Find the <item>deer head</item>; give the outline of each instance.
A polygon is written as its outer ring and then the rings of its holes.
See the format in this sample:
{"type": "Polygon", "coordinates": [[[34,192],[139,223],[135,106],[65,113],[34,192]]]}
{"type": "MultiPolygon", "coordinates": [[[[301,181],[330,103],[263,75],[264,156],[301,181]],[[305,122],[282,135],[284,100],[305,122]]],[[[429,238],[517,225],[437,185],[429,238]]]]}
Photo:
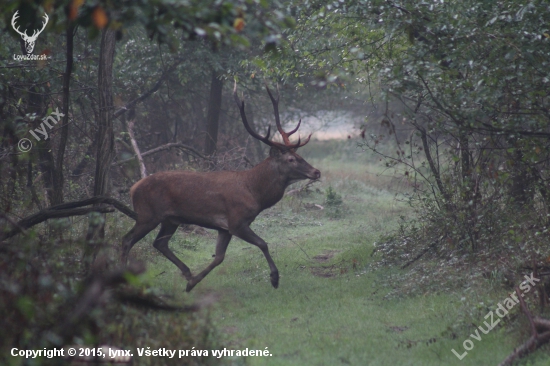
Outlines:
{"type": "Polygon", "coordinates": [[[34,49],[35,43],[37,38],[42,32],[45,28],[47,24],[49,19],[46,13],[44,15],[45,20],[43,23],[42,29],[38,31],[39,30],[34,30],[32,35],[30,36],[27,35],[27,29],[23,32],[19,31],[19,26],[16,27],[16,22],[17,18],[19,18],[17,10],[16,13],[13,15],[11,23],[14,30],[19,34],[20,34],[25,43],[25,48],[28,54],[32,53],[34,49]]]}
{"type": "Polygon", "coordinates": [[[280,121],[278,105],[279,101],[279,93],[277,87],[277,96],[275,99],[266,83],[266,89],[272,102],[275,118],[277,128],[283,139],[283,144],[269,140],[271,129],[269,125],[266,136],[262,136],[253,131],[248,122],[245,113],[244,104],[244,100],[239,100],[236,91],[237,86],[235,81],[234,92],[234,98],[239,108],[243,124],[250,135],[268,145],[271,146],[270,157],[277,162],[280,173],[288,179],[288,184],[305,179],[311,179],[315,180],[320,178],[320,172],[304,160],[301,156],[296,153],[297,149],[307,144],[311,137],[311,133],[306,140],[302,142],[300,138],[294,144],[290,142],[290,136],[300,128],[301,119],[296,128],[288,132],[284,131],[281,125],[280,121]]]}

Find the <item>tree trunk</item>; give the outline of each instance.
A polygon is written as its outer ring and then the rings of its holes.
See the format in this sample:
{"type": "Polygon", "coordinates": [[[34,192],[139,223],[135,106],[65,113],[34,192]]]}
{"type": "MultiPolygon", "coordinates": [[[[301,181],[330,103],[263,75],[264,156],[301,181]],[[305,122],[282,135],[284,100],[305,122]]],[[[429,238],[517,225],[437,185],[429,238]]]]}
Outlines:
{"type": "Polygon", "coordinates": [[[223,81],[217,77],[216,71],[212,71],[210,97],[208,107],[208,112],[206,124],[205,155],[210,155],[214,153],[216,149],[219,124],[219,118],[221,109],[223,81]]]}
{"type": "MultiPolygon", "coordinates": [[[[452,211],[452,203],[451,198],[446,188],[443,184],[439,170],[435,163],[431,154],[426,131],[424,127],[418,126],[416,128],[420,133],[424,151],[426,159],[428,162],[431,172],[434,177],[436,181],[437,186],[444,200],[443,206],[448,212],[452,211]]],[[[437,199],[436,195],[433,196],[437,199]]]]}
{"type": "Polygon", "coordinates": [[[95,147],[95,141],[96,143],[95,139],[88,147],[86,152],[84,156],[77,166],[76,167],[71,174],[73,176],[77,178],[81,175],[82,175],[84,171],[88,165],[91,160],[90,157],[93,155],[95,147]]]}
{"type": "Polygon", "coordinates": [[[463,199],[466,204],[471,200],[472,194],[472,183],[470,158],[469,149],[469,144],[468,137],[465,131],[460,130],[458,136],[460,148],[460,155],[462,180],[463,192],[463,199]]]}
{"type": "Polygon", "coordinates": [[[103,196],[108,192],[109,180],[109,171],[114,155],[114,137],[112,113],[113,109],[112,80],[115,45],[115,31],[106,28],[102,33],[100,52],[98,83],[99,99],[99,114],[97,140],[97,155],[95,175],[94,196],[103,196]]]}
{"type": "Polygon", "coordinates": [[[515,147],[512,162],[510,169],[511,175],[511,185],[509,191],[511,197],[516,205],[519,207],[526,204],[532,200],[535,192],[534,186],[534,182],[536,182],[536,174],[532,174],[536,171],[530,168],[530,164],[526,160],[524,154],[524,149],[521,142],[521,139],[517,138],[510,138],[509,143],[515,147]]]}
{"type": "Polygon", "coordinates": [[[61,121],[61,136],[58,148],[55,164],[55,168],[53,172],[53,178],[52,205],[63,203],[63,190],[64,182],[63,169],[64,155],[68,138],[69,122],[70,85],[73,63],[73,46],[74,32],[75,28],[73,24],[67,26],[66,35],[66,67],[63,79],[63,99],[62,112],[64,115],[61,121]]]}
{"type": "MultiPolygon", "coordinates": [[[[98,131],[96,139],[97,149],[94,189],[94,196],[109,196],[109,174],[112,161],[114,157],[113,103],[112,87],[114,55],[115,51],[115,31],[107,28],[102,31],[99,61],[98,84],[99,114],[98,125],[98,131]]],[[[105,215],[103,214],[101,219],[91,217],[86,241],[90,244],[86,250],[85,257],[87,264],[91,263],[99,248],[99,243],[104,236],[105,222],[105,215]]]]}
{"type": "Polygon", "coordinates": [[[29,159],[28,163],[27,174],[27,189],[30,191],[31,195],[31,199],[33,203],[37,206],[38,210],[42,210],[43,207],[38,198],[35,187],[34,188],[33,177],[33,164],[32,160],[29,159]]]}
{"type": "MultiPolygon", "coordinates": [[[[53,172],[55,168],[54,160],[52,152],[52,145],[50,139],[44,140],[43,138],[39,141],[37,141],[38,162],[38,166],[42,174],[43,185],[46,192],[46,197],[50,206],[54,204],[53,195],[53,172]]],[[[34,122],[32,128],[36,128],[42,123],[42,119],[44,112],[44,94],[41,93],[37,87],[33,87],[29,92],[29,105],[30,111],[39,117],[34,122]]]]}

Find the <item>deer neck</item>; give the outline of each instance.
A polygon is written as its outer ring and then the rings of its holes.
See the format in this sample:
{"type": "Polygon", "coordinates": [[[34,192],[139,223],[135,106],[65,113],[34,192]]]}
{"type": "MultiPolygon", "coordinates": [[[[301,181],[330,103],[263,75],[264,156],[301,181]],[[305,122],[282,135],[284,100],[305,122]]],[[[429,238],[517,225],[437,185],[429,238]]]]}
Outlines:
{"type": "Polygon", "coordinates": [[[248,180],[248,186],[253,195],[256,197],[261,206],[262,210],[272,206],[278,202],[283,197],[285,189],[289,184],[288,177],[284,175],[279,171],[278,166],[272,158],[268,157],[268,158],[250,170],[246,171],[248,180]]]}

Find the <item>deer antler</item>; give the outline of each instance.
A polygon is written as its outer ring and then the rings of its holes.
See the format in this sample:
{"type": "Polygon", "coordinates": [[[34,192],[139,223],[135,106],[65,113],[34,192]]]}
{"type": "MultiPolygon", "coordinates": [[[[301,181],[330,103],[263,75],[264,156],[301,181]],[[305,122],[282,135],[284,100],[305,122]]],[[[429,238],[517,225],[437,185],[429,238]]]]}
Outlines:
{"type": "Polygon", "coordinates": [[[15,23],[18,18],[19,18],[18,11],[18,9],[13,16],[12,19],[11,24],[13,28],[16,32],[22,36],[24,36],[28,37],[25,30],[25,33],[19,31],[19,27],[18,25],[16,29],[16,25],[15,23]]]}
{"type": "Polygon", "coordinates": [[[301,119],[296,128],[288,133],[283,130],[280,121],[278,109],[279,94],[277,95],[277,99],[274,98],[266,84],[266,88],[274,106],[275,118],[277,127],[283,138],[284,144],[272,141],[269,140],[270,130],[270,125],[269,127],[266,136],[263,137],[252,130],[252,129],[248,123],[245,113],[244,106],[244,95],[243,100],[239,100],[236,89],[237,89],[237,84],[235,80],[233,94],[236,102],[239,108],[243,123],[247,131],[255,138],[270,146],[276,147],[283,150],[289,150],[296,149],[308,143],[310,139],[311,133],[305,142],[301,143],[299,138],[297,143],[293,144],[290,143],[289,136],[296,132],[301,124],[301,119]]]}
{"type": "Polygon", "coordinates": [[[283,138],[284,144],[287,148],[295,149],[303,146],[308,143],[311,137],[311,133],[307,139],[304,143],[300,144],[300,137],[296,144],[291,144],[289,137],[296,132],[299,128],[301,123],[301,118],[298,124],[295,129],[294,129],[289,132],[285,132],[282,127],[280,121],[278,105],[280,96],[279,93],[279,88],[277,83],[277,98],[275,99],[272,94],[266,82],[265,87],[272,102],[277,128],[283,138]]]}
{"type": "Polygon", "coordinates": [[[242,102],[237,95],[237,84],[235,80],[233,94],[235,101],[239,108],[242,120],[245,127],[249,134],[255,138],[265,143],[270,146],[275,146],[276,143],[269,140],[270,132],[270,126],[268,126],[268,130],[266,136],[262,136],[253,131],[253,130],[248,123],[245,113],[244,106],[244,94],[242,102]]]}

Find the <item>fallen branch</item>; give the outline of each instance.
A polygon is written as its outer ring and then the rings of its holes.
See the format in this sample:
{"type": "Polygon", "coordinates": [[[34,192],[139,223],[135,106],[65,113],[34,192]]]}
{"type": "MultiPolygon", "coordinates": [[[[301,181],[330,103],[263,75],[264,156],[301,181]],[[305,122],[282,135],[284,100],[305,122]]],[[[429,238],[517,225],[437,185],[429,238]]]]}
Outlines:
{"type": "Polygon", "coordinates": [[[533,320],[533,321],[537,328],[537,330],[541,330],[550,329],[550,320],[538,317],[534,317],[533,320]]]}
{"type": "Polygon", "coordinates": [[[0,240],[4,240],[23,232],[24,230],[50,219],[55,218],[60,218],[85,215],[91,212],[109,213],[114,212],[115,208],[132,219],[137,220],[137,214],[132,210],[122,203],[114,198],[101,196],[96,196],[84,200],[59,204],[38,212],[32,215],[15,222],[10,219],[7,220],[14,226],[8,231],[0,232],[0,240]],[[106,204],[110,206],[100,206],[85,208],[80,208],[83,206],[93,205],[94,204],[106,204]]]}
{"type": "Polygon", "coordinates": [[[90,198],[79,201],[70,202],[57,205],[51,207],[48,209],[55,210],[66,209],[80,207],[95,204],[103,203],[111,205],[124,214],[133,219],[137,221],[137,214],[132,210],[128,207],[119,201],[113,198],[104,196],[96,196],[90,198]]]}
{"type": "Polygon", "coordinates": [[[512,365],[515,360],[523,357],[550,340],[550,331],[540,334],[536,337],[532,336],[528,341],[521,346],[515,349],[513,353],[506,358],[503,362],[498,365],[501,366],[508,366],[512,365]]]}
{"type": "Polygon", "coordinates": [[[49,219],[85,215],[91,212],[96,212],[105,213],[114,212],[114,208],[107,206],[96,206],[98,207],[69,209],[64,210],[62,209],[46,209],[25,218],[17,222],[17,224],[10,230],[4,232],[0,232],[0,240],[4,240],[23,232],[23,229],[27,229],[49,219]]]}
{"type": "Polygon", "coordinates": [[[196,303],[191,305],[185,306],[176,306],[168,304],[163,301],[155,295],[150,295],[120,293],[116,295],[116,299],[120,302],[127,305],[132,306],[146,310],[152,310],[172,312],[194,312],[200,310],[203,305],[202,303],[196,303]]]}
{"type": "Polygon", "coordinates": [[[309,209],[320,210],[324,210],[324,207],[322,205],[309,203],[305,203],[303,204],[304,208],[309,209]]]}
{"type": "Polygon", "coordinates": [[[536,318],[533,317],[526,304],[518,287],[516,287],[516,293],[520,302],[521,308],[529,320],[531,331],[531,337],[524,344],[517,348],[503,361],[498,366],[508,366],[512,365],[514,361],[528,354],[536,349],[550,340],[550,321],[546,319],[536,317],[536,318]],[[541,333],[537,330],[545,330],[541,333]]]}
{"type": "Polygon", "coordinates": [[[97,274],[93,276],[89,282],[90,283],[77,301],[73,309],[56,331],[64,338],[68,338],[75,333],[74,328],[90,310],[94,308],[101,300],[101,296],[107,287],[113,286],[127,282],[127,274],[137,275],[143,273],[146,269],[141,265],[136,263],[126,268],[120,268],[106,274],[101,275],[97,274]]]}
{"type": "MultiPolygon", "coordinates": [[[[103,302],[103,296],[107,290],[111,290],[117,286],[128,283],[128,274],[136,276],[145,272],[145,268],[143,264],[139,262],[132,262],[127,268],[120,267],[106,273],[96,272],[87,280],[88,285],[77,300],[70,300],[76,304],[71,311],[60,325],[56,328],[56,333],[67,339],[76,334],[78,325],[92,310],[103,302]]],[[[214,302],[215,298],[211,296],[204,297],[198,301],[191,305],[183,306],[175,306],[167,304],[155,295],[144,295],[139,293],[129,294],[123,289],[118,288],[114,291],[113,295],[115,299],[126,304],[151,310],[155,310],[179,312],[192,312],[200,310],[203,307],[208,306],[214,302]]]]}
{"type": "MultiPolygon", "coordinates": [[[[18,222],[17,222],[8,216],[3,213],[0,213],[0,217],[6,220],[16,228],[19,229],[19,232],[25,234],[23,235],[28,235],[28,234],[24,228],[20,226],[19,226],[18,222]]],[[[0,234],[0,239],[1,237],[1,232],[0,234]]]]}

